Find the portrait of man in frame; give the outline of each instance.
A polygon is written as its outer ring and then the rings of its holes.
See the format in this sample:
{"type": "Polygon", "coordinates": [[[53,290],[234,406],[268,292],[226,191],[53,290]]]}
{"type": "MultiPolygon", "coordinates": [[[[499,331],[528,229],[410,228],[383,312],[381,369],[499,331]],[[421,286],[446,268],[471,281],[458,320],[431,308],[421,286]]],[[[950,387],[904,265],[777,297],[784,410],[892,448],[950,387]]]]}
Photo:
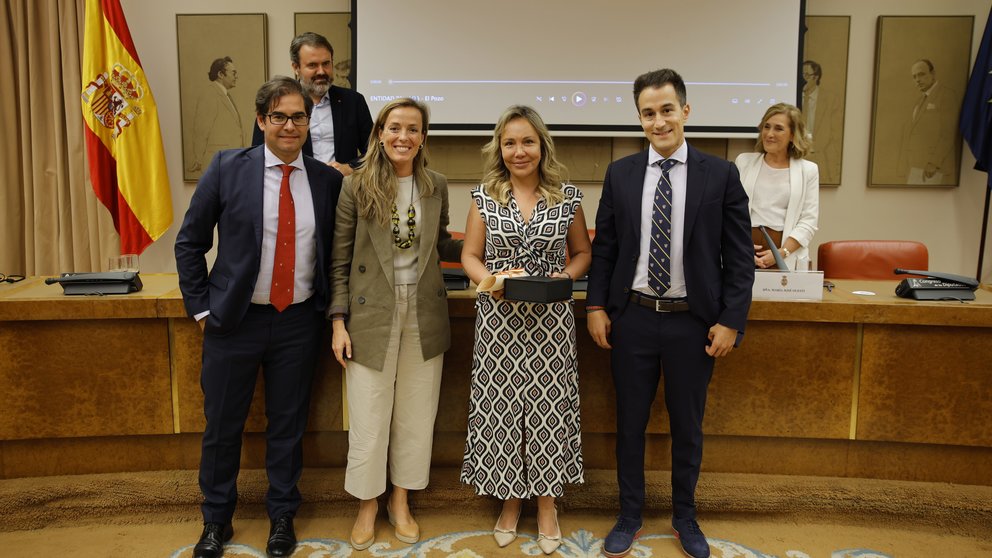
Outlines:
{"type": "Polygon", "coordinates": [[[805,117],[807,133],[812,143],[812,151],[806,158],[818,164],[821,187],[841,184],[847,71],[849,47],[850,16],[809,16],[805,18],[806,26],[802,72],[802,111],[805,117]]]}
{"type": "Polygon", "coordinates": [[[875,79],[870,150],[869,186],[958,186],[962,142],[958,127],[959,114],[970,66],[971,45],[974,20],[973,16],[880,16],[878,22],[875,79]]]}
{"type": "Polygon", "coordinates": [[[267,80],[266,14],[177,14],[177,32],[184,181],[197,181],[215,153],[220,150],[244,147],[250,144],[255,119],[254,98],[258,86],[267,80]]]}

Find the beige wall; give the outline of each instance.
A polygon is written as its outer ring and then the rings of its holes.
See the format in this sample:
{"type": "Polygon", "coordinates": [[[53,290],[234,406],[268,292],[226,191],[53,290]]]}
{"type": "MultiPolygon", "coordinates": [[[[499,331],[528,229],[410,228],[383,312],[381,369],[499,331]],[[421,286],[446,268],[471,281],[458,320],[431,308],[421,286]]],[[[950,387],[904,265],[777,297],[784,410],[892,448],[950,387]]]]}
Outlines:
{"type": "MultiPolygon", "coordinates": [[[[813,253],[818,243],[836,239],[909,239],[922,241],[930,248],[930,268],[968,275],[975,274],[987,175],[973,170],[974,160],[966,148],[962,160],[961,183],[958,188],[866,188],[875,52],[876,19],[880,15],[975,15],[972,57],[977,50],[989,9],[988,0],[807,0],[807,15],[851,15],[851,29],[842,186],[821,190],[820,229],[814,240],[813,253]]],[[[122,0],[130,28],[161,112],[166,155],[173,184],[175,226],[141,256],[143,271],[174,271],[173,241],[195,185],[182,182],[175,13],[268,13],[269,73],[290,73],[287,48],[293,32],[293,12],[323,12],[349,9],[349,0],[290,0],[278,4],[283,11],[276,11],[272,2],[257,0],[179,0],[161,3],[144,0],[122,0]]],[[[592,227],[600,189],[598,184],[610,160],[640,150],[642,143],[634,138],[561,138],[559,148],[575,182],[584,189],[587,219],[592,227]]],[[[481,138],[431,138],[433,166],[451,177],[451,229],[463,230],[469,203],[468,192],[476,178],[481,138]]],[[[691,140],[694,144],[731,158],[752,148],[753,140],[691,140]]],[[[984,281],[992,281],[992,249],[987,250],[984,281]]],[[[757,20],[750,23],[756,32],[771,32],[757,20]]]]}

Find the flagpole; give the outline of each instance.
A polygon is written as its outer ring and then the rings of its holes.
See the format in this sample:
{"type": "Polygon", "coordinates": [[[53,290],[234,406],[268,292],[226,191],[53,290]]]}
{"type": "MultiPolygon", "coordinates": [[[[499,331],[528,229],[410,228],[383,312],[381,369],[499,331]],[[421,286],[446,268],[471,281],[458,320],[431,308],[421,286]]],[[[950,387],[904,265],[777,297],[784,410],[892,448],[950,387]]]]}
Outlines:
{"type": "Polygon", "coordinates": [[[985,202],[981,234],[977,273],[976,278],[980,283],[982,279],[983,262],[985,251],[987,233],[989,217],[990,199],[992,199],[992,170],[988,174],[988,182],[986,190],[985,202]]]}

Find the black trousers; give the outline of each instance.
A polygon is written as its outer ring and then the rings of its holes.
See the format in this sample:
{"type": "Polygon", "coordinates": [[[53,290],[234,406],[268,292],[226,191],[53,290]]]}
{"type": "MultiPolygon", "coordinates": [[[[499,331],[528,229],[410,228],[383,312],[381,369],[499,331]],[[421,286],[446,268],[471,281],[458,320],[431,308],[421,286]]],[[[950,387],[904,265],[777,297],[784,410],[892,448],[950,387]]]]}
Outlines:
{"type": "Polygon", "coordinates": [[[696,518],[694,495],[701,464],[703,444],[702,424],[708,386],[713,370],[714,359],[706,354],[708,326],[689,312],[662,313],[634,304],[628,304],[625,310],[612,324],[611,339],[612,351],[611,360],[617,403],[617,439],[616,454],[621,516],[640,520],[645,500],[644,463],[645,449],[645,433],[653,401],[662,377],[672,442],[672,503],[675,517],[696,518]]]}
{"type": "Polygon", "coordinates": [[[302,439],[307,423],[312,381],[316,365],[324,319],[311,299],[277,312],[273,306],[251,305],[242,323],[229,334],[218,336],[207,330],[204,335],[201,381],[207,425],[203,436],[199,481],[204,500],[201,509],[205,522],[231,522],[237,502],[237,477],[239,472],[243,432],[260,367],[264,376],[266,428],[266,468],[269,484],[266,500],[268,515],[273,519],[287,513],[294,514],[302,501],[297,485],[302,471],[302,439]]]}

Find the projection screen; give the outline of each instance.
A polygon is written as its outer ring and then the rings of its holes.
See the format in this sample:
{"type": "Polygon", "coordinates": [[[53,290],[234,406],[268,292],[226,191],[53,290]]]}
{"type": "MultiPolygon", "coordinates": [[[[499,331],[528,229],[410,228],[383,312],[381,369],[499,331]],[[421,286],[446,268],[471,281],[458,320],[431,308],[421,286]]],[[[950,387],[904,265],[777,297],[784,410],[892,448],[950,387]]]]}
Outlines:
{"type": "Polygon", "coordinates": [[[426,102],[432,110],[431,131],[462,134],[487,133],[506,106],[519,103],[534,106],[553,130],[593,135],[639,132],[631,84],[636,75],[666,66],[677,70],[686,81],[691,111],[686,130],[694,135],[751,136],[767,106],[781,101],[795,103],[801,86],[801,31],[805,5],[803,0],[681,0],[614,0],[597,2],[584,0],[432,0],[424,2],[365,0],[353,2],[355,37],[354,82],[368,100],[373,116],[391,99],[408,95],[426,102]]]}

